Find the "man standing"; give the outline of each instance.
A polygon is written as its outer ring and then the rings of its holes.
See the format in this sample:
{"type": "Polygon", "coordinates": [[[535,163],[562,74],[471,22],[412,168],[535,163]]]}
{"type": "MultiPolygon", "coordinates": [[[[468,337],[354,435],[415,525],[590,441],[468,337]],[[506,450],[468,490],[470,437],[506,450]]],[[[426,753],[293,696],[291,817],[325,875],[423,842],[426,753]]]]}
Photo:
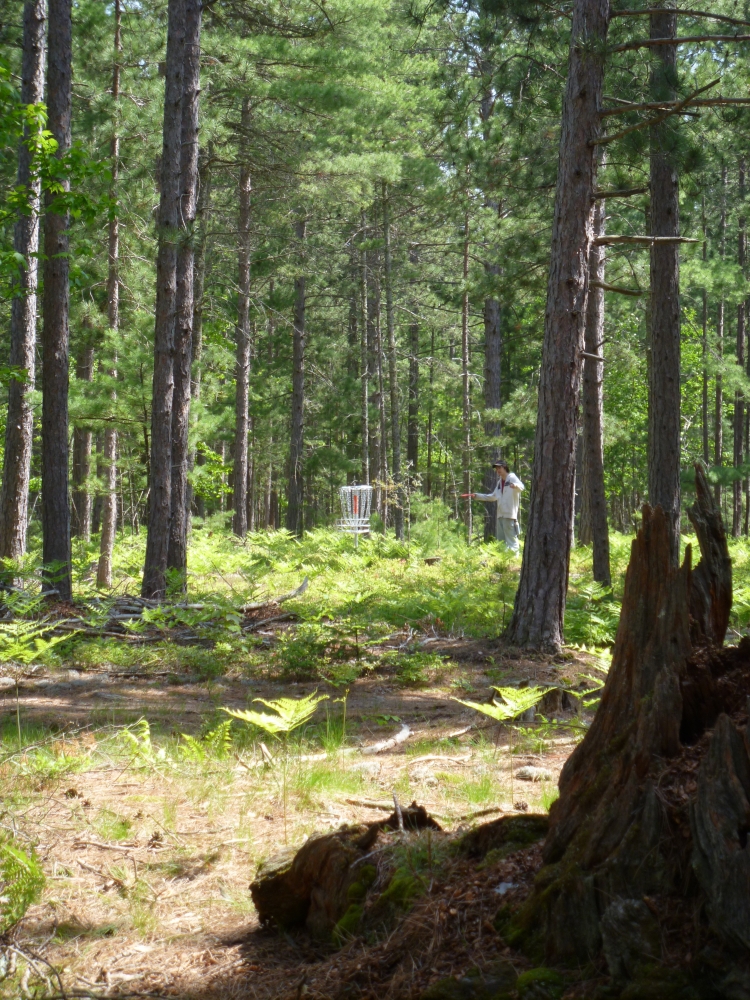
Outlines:
{"type": "Polygon", "coordinates": [[[516,475],[510,471],[509,467],[505,462],[495,461],[492,467],[497,471],[498,481],[494,491],[489,494],[472,493],[471,497],[487,502],[493,502],[497,503],[496,526],[496,537],[500,540],[504,540],[506,547],[515,553],[519,552],[519,533],[518,515],[520,500],[520,494],[524,489],[524,485],[516,475]]]}

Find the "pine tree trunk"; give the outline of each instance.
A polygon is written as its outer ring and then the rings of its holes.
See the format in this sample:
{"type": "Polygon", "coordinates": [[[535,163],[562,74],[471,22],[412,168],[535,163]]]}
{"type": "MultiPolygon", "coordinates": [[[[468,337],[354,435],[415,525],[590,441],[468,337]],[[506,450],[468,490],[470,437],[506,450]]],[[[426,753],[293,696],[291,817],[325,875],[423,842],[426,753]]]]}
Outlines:
{"type": "MultiPolygon", "coordinates": [[[[112,588],[112,563],[117,525],[117,429],[111,424],[106,427],[104,435],[104,468],[105,488],[102,515],[102,530],[100,542],[100,553],[97,570],[97,587],[108,590],[112,588]]],[[[119,175],[119,104],[122,49],[121,36],[121,0],[115,0],[115,24],[112,96],[114,107],[113,133],[111,145],[111,160],[112,182],[110,194],[113,204],[117,207],[117,187],[119,175]]],[[[108,239],[108,322],[110,330],[115,332],[119,330],[119,217],[116,210],[110,217],[108,239]]],[[[117,356],[115,352],[109,370],[109,376],[115,381],[117,372],[117,356]]],[[[113,388],[110,397],[114,408],[117,394],[113,388]]]]}
{"type": "MultiPolygon", "coordinates": [[[[721,371],[718,369],[715,382],[714,417],[714,464],[720,468],[723,464],[723,384],[721,371]]],[[[721,172],[721,201],[719,238],[721,259],[724,260],[725,252],[726,222],[726,193],[727,171],[726,165],[722,163],[721,172]]],[[[725,303],[722,295],[718,303],[716,329],[716,348],[718,367],[722,363],[724,348],[725,303]]],[[[715,499],[717,506],[721,509],[722,495],[722,488],[720,482],[715,485],[715,499]]]]}
{"type": "MultiPolygon", "coordinates": [[[[585,349],[587,356],[584,360],[582,396],[582,421],[583,425],[582,448],[582,498],[579,539],[582,544],[593,544],[593,575],[595,580],[607,587],[611,584],[608,529],[604,475],[603,432],[603,397],[604,363],[594,359],[602,356],[604,341],[604,322],[605,306],[603,289],[589,287],[586,318],[585,349]]],[[[603,283],[605,272],[605,252],[603,247],[595,245],[591,247],[589,262],[589,282],[603,283]]],[[[606,211],[603,199],[599,199],[595,207],[594,234],[604,235],[606,211]]]]}
{"type": "MultiPolygon", "coordinates": [[[[98,535],[101,529],[103,498],[101,489],[97,488],[93,498],[92,509],[92,535],[98,535]]],[[[101,433],[97,433],[94,439],[94,450],[96,454],[95,474],[98,485],[104,482],[104,468],[102,464],[102,459],[104,448],[104,435],[101,433]]]]}
{"type": "MultiPolygon", "coordinates": [[[[471,413],[470,380],[469,301],[468,279],[469,275],[469,216],[467,211],[465,218],[462,274],[463,282],[462,307],[462,413],[463,435],[462,462],[462,476],[463,494],[471,493],[471,413]]],[[[465,520],[467,535],[467,544],[472,545],[473,515],[471,499],[466,499],[465,520]]]]}
{"type": "MultiPolygon", "coordinates": [[[[709,353],[708,330],[708,295],[707,290],[704,286],[702,293],[702,388],[701,411],[702,447],[704,464],[708,466],[710,460],[709,439],[709,383],[708,360],[709,353]]],[[[703,240],[702,255],[704,264],[707,260],[706,206],[704,193],[702,200],[702,230],[703,240]]]]}
{"type": "MultiPolygon", "coordinates": [[[[8,387],[8,405],[6,422],[2,488],[0,495],[0,558],[18,560],[25,554],[28,517],[28,500],[33,434],[33,408],[30,396],[35,379],[40,192],[40,183],[33,170],[32,154],[27,144],[30,135],[27,127],[19,144],[17,186],[26,188],[30,214],[19,214],[14,227],[14,251],[25,259],[12,288],[9,365],[26,370],[24,381],[10,380],[8,387]]],[[[29,0],[24,7],[23,53],[21,75],[21,102],[26,105],[40,103],[44,100],[46,0],[29,0]]]]}
{"type": "MultiPolygon", "coordinates": [[[[743,463],[743,438],[745,418],[744,409],[744,396],[741,390],[736,390],[734,400],[733,439],[733,462],[735,470],[735,477],[733,481],[733,504],[732,533],[733,537],[740,537],[742,522],[742,485],[739,470],[743,463]]],[[[745,301],[739,303],[737,318],[736,353],[737,363],[742,369],[745,365],[746,335],[745,327],[747,316],[745,301]]],[[[741,214],[738,220],[738,263],[740,270],[744,273],[746,253],[745,215],[741,214]]],[[[739,182],[738,201],[740,206],[744,206],[746,165],[744,157],[739,161],[739,182]]]]}
{"type": "Polygon", "coordinates": [[[377,392],[378,416],[377,479],[380,485],[376,492],[379,502],[379,512],[382,518],[385,530],[388,520],[388,473],[387,450],[387,428],[383,365],[384,355],[382,339],[381,307],[380,288],[376,281],[375,292],[375,368],[377,392]]]}
{"type": "MultiPolygon", "coordinates": [[[[199,155],[199,191],[196,212],[196,241],[194,271],[193,331],[192,348],[192,380],[191,387],[192,409],[200,399],[202,372],[202,342],[207,239],[207,232],[210,214],[213,150],[213,143],[209,142],[207,151],[199,155]]],[[[193,445],[189,455],[189,466],[191,470],[197,464],[203,464],[203,457],[193,445]]],[[[196,514],[200,517],[205,517],[205,504],[202,495],[195,499],[196,514]]],[[[193,495],[191,487],[189,488],[191,503],[193,495]]]]}
{"type": "MultiPolygon", "coordinates": [[[[360,249],[360,311],[361,315],[360,330],[360,398],[362,453],[362,483],[366,485],[370,483],[370,463],[369,459],[370,445],[369,404],[369,370],[368,325],[369,314],[368,303],[368,274],[367,269],[368,261],[367,252],[363,245],[360,249]]],[[[363,243],[367,238],[367,226],[366,215],[364,210],[361,214],[361,226],[363,243]]]]}
{"type": "Polygon", "coordinates": [[[273,492],[273,434],[269,436],[269,457],[266,480],[264,500],[263,517],[263,527],[270,530],[274,525],[272,518],[271,500],[273,492]]]}
{"type": "Polygon", "coordinates": [[[386,317],[391,413],[392,469],[394,488],[394,526],[396,539],[402,540],[404,529],[404,494],[401,478],[401,441],[400,408],[397,365],[397,353],[395,331],[395,321],[393,305],[391,236],[390,221],[390,204],[387,186],[384,182],[383,189],[384,273],[386,297],[386,317]]]}
{"type": "MultiPolygon", "coordinates": [[[[92,432],[88,427],[75,427],[73,432],[71,528],[71,536],[83,538],[86,542],[90,541],[91,532],[92,498],[88,482],[91,470],[92,432]]],[[[76,363],[76,376],[79,381],[93,381],[94,350],[93,346],[84,346],[80,350],[76,363]]]]}
{"type": "Polygon", "coordinates": [[[174,388],[174,363],[178,244],[181,236],[181,118],[183,91],[183,53],[185,33],[185,14],[182,0],[169,0],[160,186],[154,348],[154,365],[151,420],[148,532],[142,589],[143,597],[163,598],[166,591],[166,573],[170,537],[172,438],[172,412],[174,388]]]}
{"type": "MultiPolygon", "coordinates": [[[[253,419],[251,415],[248,420],[249,438],[246,485],[246,511],[247,531],[254,532],[256,523],[255,518],[255,445],[253,419]]],[[[254,334],[251,334],[250,349],[250,364],[252,364],[254,341],[254,334]]]]}
{"type": "Polygon", "coordinates": [[[576,0],[573,16],[567,84],[564,100],[543,351],[530,506],[521,573],[512,619],[507,632],[508,641],[518,646],[559,649],[563,639],[563,620],[568,580],[574,488],[577,415],[588,286],[588,263],[592,237],[596,164],[595,147],[589,144],[599,135],[603,68],[603,50],[608,28],[609,6],[607,0],[576,0]]]}
{"type": "MultiPolygon", "coordinates": [[[[419,472],[419,406],[420,400],[419,385],[420,325],[415,314],[409,326],[409,341],[410,345],[409,356],[408,406],[407,425],[407,458],[411,489],[419,472]]],[[[419,262],[417,248],[411,247],[409,257],[410,263],[415,270],[419,262]]],[[[417,303],[412,302],[412,309],[416,313],[417,303]]]]}
{"type": "Polygon", "coordinates": [[[433,407],[434,401],[433,396],[434,374],[435,333],[433,325],[431,333],[429,368],[429,377],[428,416],[426,438],[427,448],[426,471],[424,486],[424,495],[428,498],[432,497],[433,480],[432,475],[433,431],[433,407]]]}
{"type": "Polygon", "coordinates": [[[189,507],[188,476],[189,442],[194,294],[194,229],[198,188],[200,62],[201,0],[183,0],[185,24],[181,113],[180,222],[183,232],[178,252],[173,371],[174,387],[172,404],[170,521],[167,566],[178,575],[184,589],[187,583],[187,554],[190,511],[189,507]]]}
{"type": "MultiPolygon", "coordinates": [[[[671,528],[673,566],[678,566],[680,523],[680,339],[679,266],[679,243],[670,243],[651,246],[651,358],[649,396],[648,472],[649,500],[652,506],[660,505],[668,517],[671,528]]],[[[679,179],[673,151],[673,120],[667,121],[650,129],[650,211],[652,236],[676,238],[679,234],[679,179]]],[[[651,83],[652,101],[676,99],[676,45],[655,46],[657,64],[652,68],[651,83]]],[[[676,14],[669,12],[651,14],[651,39],[675,37],[676,29],[676,14]]]]}
{"type": "MultiPolygon", "coordinates": [[[[250,270],[251,256],[250,245],[251,179],[249,166],[244,161],[240,167],[238,199],[239,210],[238,269],[238,318],[236,332],[236,374],[235,432],[234,466],[235,474],[233,529],[235,535],[244,539],[248,528],[247,505],[249,407],[249,381],[251,360],[250,345],[250,270]]],[[[250,129],[250,100],[245,98],[242,109],[241,133],[244,138],[250,129]]],[[[245,149],[246,143],[241,141],[241,150],[245,149]]]]}
{"type": "MultiPolygon", "coordinates": [[[[304,487],[303,468],[304,418],[305,340],[306,332],[305,327],[306,293],[304,275],[299,275],[295,280],[295,296],[293,342],[292,399],[287,520],[287,529],[295,535],[301,535],[303,530],[303,491],[304,487]]],[[[296,226],[296,234],[300,259],[304,254],[304,246],[306,223],[301,219],[296,226]]]]}
{"type": "MultiPolygon", "coordinates": [[[[498,411],[502,404],[502,338],[500,302],[495,298],[487,298],[484,302],[483,314],[484,322],[484,402],[485,410],[498,411]]],[[[501,424],[496,417],[485,417],[484,431],[488,441],[488,454],[493,461],[501,458],[500,444],[501,424]]],[[[484,541],[496,537],[497,516],[495,504],[486,504],[484,519],[484,541]]],[[[490,493],[495,487],[497,478],[493,469],[489,468],[484,475],[483,492],[490,493]]],[[[500,275],[499,265],[485,263],[485,274],[493,279],[500,275]]]]}
{"type": "MultiPolygon", "coordinates": [[[[42,354],[43,362],[42,387],[42,503],[43,563],[45,567],[44,590],[56,590],[61,601],[72,597],[68,478],[69,300],[68,217],[47,210],[44,227],[44,284],[42,354]]],[[[47,98],[48,128],[58,143],[56,156],[61,157],[69,150],[71,141],[72,55],[71,0],[49,0],[47,98]]],[[[53,196],[48,193],[46,203],[51,204],[53,196]]],[[[70,184],[63,180],[66,191],[70,184]]]]}

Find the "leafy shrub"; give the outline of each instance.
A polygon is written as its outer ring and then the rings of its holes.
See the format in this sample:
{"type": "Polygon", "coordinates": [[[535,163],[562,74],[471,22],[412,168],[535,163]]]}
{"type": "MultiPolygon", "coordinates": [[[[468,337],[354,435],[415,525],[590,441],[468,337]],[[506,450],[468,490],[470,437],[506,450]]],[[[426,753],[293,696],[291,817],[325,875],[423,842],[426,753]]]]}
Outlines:
{"type": "Polygon", "coordinates": [[[326,651],[330,638],[330,630],[323,624],[315,622],[303,622],[295,630],[284,633],[279,638],[278,644],[271,657],[272,662],[282,673],[291,678],[300,680],[317,678],[319,670],[327,663],[326,651]]]}
{"type": "Polygon", "coordinates": [[[33,854],[28,854],[10,841],[0,842],[0,934],[5,934],[22,919],[30,906],[39,900],[45,881],[44,874],[38,861],[33,854]]]}

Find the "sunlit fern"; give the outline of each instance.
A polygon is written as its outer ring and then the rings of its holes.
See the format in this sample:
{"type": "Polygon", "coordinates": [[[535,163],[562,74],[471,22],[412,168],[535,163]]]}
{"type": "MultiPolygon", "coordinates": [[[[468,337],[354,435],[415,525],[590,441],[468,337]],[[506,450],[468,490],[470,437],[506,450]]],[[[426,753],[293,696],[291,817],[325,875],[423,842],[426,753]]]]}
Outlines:
{"type": "Polygon", "coordinates": [[[30,906],[39,900],[45,880],[41,866],[33,854],[28,854],[10,841],[0,842],[0,934],[4,934],[22,919],[30,906]]]}

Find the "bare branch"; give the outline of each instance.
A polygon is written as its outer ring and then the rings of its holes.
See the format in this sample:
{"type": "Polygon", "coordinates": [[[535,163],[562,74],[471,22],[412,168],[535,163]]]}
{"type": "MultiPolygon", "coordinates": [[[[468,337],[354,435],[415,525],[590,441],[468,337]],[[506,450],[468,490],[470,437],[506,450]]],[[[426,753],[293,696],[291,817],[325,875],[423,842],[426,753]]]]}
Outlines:
{"type": "Polygon", "coordinates": [[[600,139],[590,140],[589,145],[593,146],[598,145],[605,145],[635,131],[658,124],[665,120],[669,117],[680,113],[686,107],[691,104],[695,97],[718,84],[721,78],[718,78],[708,84],[682,100],[676,103],[672,109],[662,114],[631,126],[617,133],[599,138],[600,139]]]}
{"type": "Polygon", "coordinates": [[[733,24],[739,26],[750,26],[750,21],[736,19],[728,16],[702,11],[688,9],[666,8],[647,8],[636,10],[619,10],[611,12],[611,17],[632,16],[648,16],[652,14],[675,13],[682,16],[697,17],[703,17],[717,21],[733,24]]]}
{"type": "Polygon", "coordinates": [[[698,243],[702,241],[690,238],[674,236],[664,236],[660,237],[641,235],[606,235],[594,239],[593,243],[598,246],[631,244],[632,245],[660,245],[678,243],[698,243]]]}
{"type": "Polygon", "coordinates": [[[706,34],[693,36],[659,38],[636,40],[611,47],[609,53],[622,52],[647,47],[653,47],[665,45],[678,45],[709,41],[722,42],[739,42],[750,41],[750,34],[721,35],[706,34]]]}
{"type": "MultiPolygon", "coordinates": [[[[633,297],[640,297],[645,294],[643,290],[639,289],[631,289],[620,286],[611,285],[605,282],[591,281],[590,283],[590,287],[599,288],[605,291],[621,294],[633,297]]],[[[583,355],[589,357],[594,355],[583,355]]]]}
{"type": "MultiPolygon", "coordinates": [[[[667,111],[674,107],[678,102],[644,103],[629,103],[621,102],[620,107],[604,109],[600,113],[602,117],[644,110],[652,110],[667,111]]],[[[704,107],[743,105],[750,105],[750,98],[725,98],[720,96],[716,98],[698,99],[691,102],[691,106],[704,107]]]]}
{"type": "Polygon", "coordinates": [[[603,190],[594,192],[594,198],[599,199],[626,197],[642,194],[648,192],[648,187],[642,187],[640,188],[636,188],[617,190],[613,190],[607,191],[603,190]]]}

